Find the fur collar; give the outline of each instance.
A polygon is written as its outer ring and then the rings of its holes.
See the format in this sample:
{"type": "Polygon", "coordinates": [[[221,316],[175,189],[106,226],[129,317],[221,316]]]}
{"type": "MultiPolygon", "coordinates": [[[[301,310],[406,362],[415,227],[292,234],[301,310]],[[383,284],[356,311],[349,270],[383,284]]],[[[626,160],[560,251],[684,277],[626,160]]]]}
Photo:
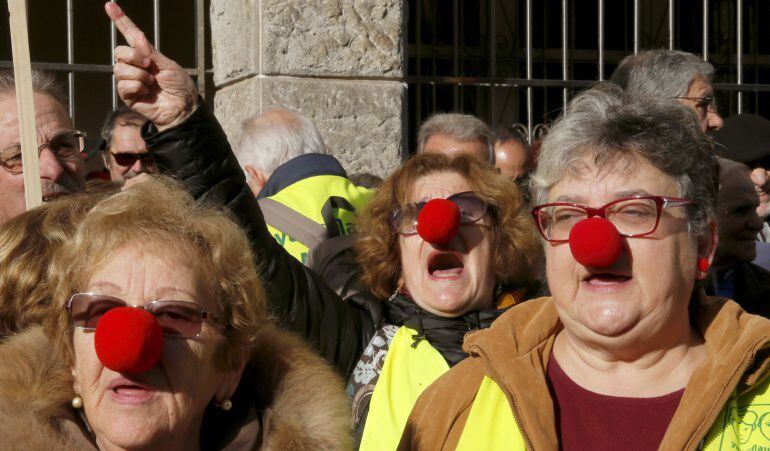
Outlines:
{"type": "MultiPolygon", "coordinates": [[[[219,443],[214,448],[231,451],[270,450],[351,449],[349,402],[344,392],[342,382],[327,364],[296,337],[267,325],[260,333],[240,386],[233,399],[234,406],[250,406],[225,413],[209,409],[202,429],[225,431],[211,443],[219,443]],[[235,418],[226,416],[233,411],[235,418]]],[[[0,345],[0,435],[5,443],[16,444],[27,450],[77,450],[96,449],[69,403],[73,396],[71,374],[51,350],[51,341],[37,325],[11,337],[0,345]]]]}

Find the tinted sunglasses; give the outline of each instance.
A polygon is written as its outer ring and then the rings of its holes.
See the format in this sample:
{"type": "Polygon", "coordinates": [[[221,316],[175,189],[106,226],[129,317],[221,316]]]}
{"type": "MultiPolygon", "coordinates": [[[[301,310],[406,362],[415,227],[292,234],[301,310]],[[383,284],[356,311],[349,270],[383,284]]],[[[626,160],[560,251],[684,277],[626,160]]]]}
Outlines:
{"type": "MultiPolygon", "coordinates": [[[[460,212],[460,224],[469,224],[479,220],[486,214],[489,208],[489,204],[471,191],[454,194],[446,199],[456,204],[460,212]]],[[[416,233],[417,220],[420,212],[428,201],[415,202],[405,206],[394,209],[390,216],[389,220],[392,230],[400,234],[408,235],[416,233]]]]}
{"type": "Polygon", "coordinates": [[[72,296],[66,304],[71,324],[75,327],[90,331],[95,330],[101,317],[114,308],[127,307],[141,308],[155,316],[165,336],[189,338],[195,338],[201,333],[202,323],[208,321],[226,327],[219,319],[195,303],[183,301],[163,300],[153,301],[143,306],[133,306],[118,298],[94,293],[77,293],[72,296]]]}
{"type": "Polygon", "coordinates": [[[147,166],[154,165],[154,159],[150,153],[134,153],[122,152],[120,153],[111,153],[111,154],[118,165],[126,167],[131,166],[135,164],[137,160],[141,160],[144,165],[147,166]]]}

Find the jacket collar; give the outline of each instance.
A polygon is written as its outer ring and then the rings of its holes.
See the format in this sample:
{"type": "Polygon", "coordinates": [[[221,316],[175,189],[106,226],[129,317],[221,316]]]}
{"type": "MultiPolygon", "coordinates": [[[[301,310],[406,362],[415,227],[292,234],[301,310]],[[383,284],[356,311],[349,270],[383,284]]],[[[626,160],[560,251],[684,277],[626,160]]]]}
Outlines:
{"type": "MultiPolygon", "coordinates": [[[[708,297],[699,292],[692,301],[698,304],[695,309],[694,324],[704,337],[707,353],[706,362],[693,373],[674,417],[661,444],[661,449],[692,449],[705,436],[722,407],[735,389],[742,391],[764,380],[770,367],[770,320],[745,313],[736,303],[722,298],[708,297]]],[[[508,397],[523,432],[535,449],[558,449],[557,434],[552,398],[548,389],[546,370],[555,337],[562,328],[552,298],[541,298],[518,305],[505,314],[488,329],[471,333],[466,337],[464,348],[469,354],[480,358],[487,374],[495,380],[508,397]]]]}
{"type": "Polygon", "coordinates": [[[312,177],[322,175],[338,176],[347,178],[346,172],[337,159],[330,155],[313,153],[306,154],[293,158],[273,171],[258,196],[258,199],[273,196],[285,188],[301,180],[312,177]]]}
{"type": "MultiPolygon", "coordinates": [[[[350,449],[349,427],[350,421],[349,403],[340,380],[320,357],[315,356],[298,338],[266,325],[256,339],[249,366],[233,399],[233,411],[224,414],[215,408],[216,414],[205,416],[204,430],[222,432],[220,438],[209,442],[210,448],[231,451],[301,449],[350,449]],[[243,397],[245,392],[252,394],[251,402],[243,397]]],[[[51,342],[40,327],[32,327],[0,344],[0,435],[5,443],[25,443],[25,449],[38,450],[60,449],[95,450],[92,438],[69,403],[73,396],[71,374],[50,350],[51,342]]]]}

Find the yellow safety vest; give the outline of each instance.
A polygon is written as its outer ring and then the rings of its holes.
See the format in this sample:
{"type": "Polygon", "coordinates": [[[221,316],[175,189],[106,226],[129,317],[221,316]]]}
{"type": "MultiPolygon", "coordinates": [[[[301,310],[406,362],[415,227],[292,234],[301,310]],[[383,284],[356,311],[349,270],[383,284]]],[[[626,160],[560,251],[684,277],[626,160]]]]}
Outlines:
{"type": "MultiPolygon", "coordinates": [[[[707,435],[702,448],[705,451],[770,451],[770,377],[747,393],[734,396],[728,401],[707,435]]],[[[504,393],[493,379],[485,376],[475,398],[456,450],[525,450],[526,446],[524,438],[512,412],[511,407],[504,393]]]]}
{"type": "Polygon", "coordinates": [[[360,451],[392,451],[396,449],[400,440],[409,415],[420,394],[439,377],[450,369],[448,364],[438,351],[425,340],[419,341],[416,347],[412,346],[414,342],[412,338],[417,332],[402,325],[396,333],[390,345],[381,373],[374,389],[360,447],[360,451]]]}
{"type": "MultiPolygon", "coordinates": [[[[368,204],[374,192],[367,188],[357,186],[348,179],[340,176],[332,175],[320,175],[303,179],[283,189],[269,198],[281,203],[317,223],[323,226],[322,207],[330,197],[335,196],[346,199],[359,213],[368,204]]],[[[308,247],[286,233],[268,224],[268,230],[281,246],[285,248],[291,255],[304,264],[308,261],[308,247]]],[[[334,215],[341,235],[346,235],[354,232],[356,213],[341,209],[336,209],[334,215]]]]}

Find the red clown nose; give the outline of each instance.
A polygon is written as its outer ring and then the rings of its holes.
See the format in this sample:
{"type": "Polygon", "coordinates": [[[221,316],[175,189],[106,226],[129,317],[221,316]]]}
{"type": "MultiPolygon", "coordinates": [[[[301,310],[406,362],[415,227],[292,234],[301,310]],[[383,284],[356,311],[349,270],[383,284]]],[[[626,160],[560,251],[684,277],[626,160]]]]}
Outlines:
{"type": "Polygon", "coordinates": [[[163,335],[161,327],[153,315],[143,309],[128,307],[121,307],[112,309],[102,316],[97,325],[95,333],[95,348],[97,356],[105,367],[118,373],[141,373],[149,370],[156,364],[161,354],[163,342],[163,335]]]}
{"type": "Polygon", "coordinates": [[[569,245],[573,256],[577,262],[585,266],[602,267],[608,267],[616,262],[622,252],[622,239],[615,226],[608,219],[597,217],[591,217],[583,220],[574,225],[569,235],[569,245]]]}
{"type": "Polygon", "coordinates": [[[452,240],[457,233],[460,222],[460,213],[459,209],[455,203],[446,199],[436,198],[427,202],[419,213],[416,228],[419,235],[426,241],[433,244],[445,244],[452,240]]]}

